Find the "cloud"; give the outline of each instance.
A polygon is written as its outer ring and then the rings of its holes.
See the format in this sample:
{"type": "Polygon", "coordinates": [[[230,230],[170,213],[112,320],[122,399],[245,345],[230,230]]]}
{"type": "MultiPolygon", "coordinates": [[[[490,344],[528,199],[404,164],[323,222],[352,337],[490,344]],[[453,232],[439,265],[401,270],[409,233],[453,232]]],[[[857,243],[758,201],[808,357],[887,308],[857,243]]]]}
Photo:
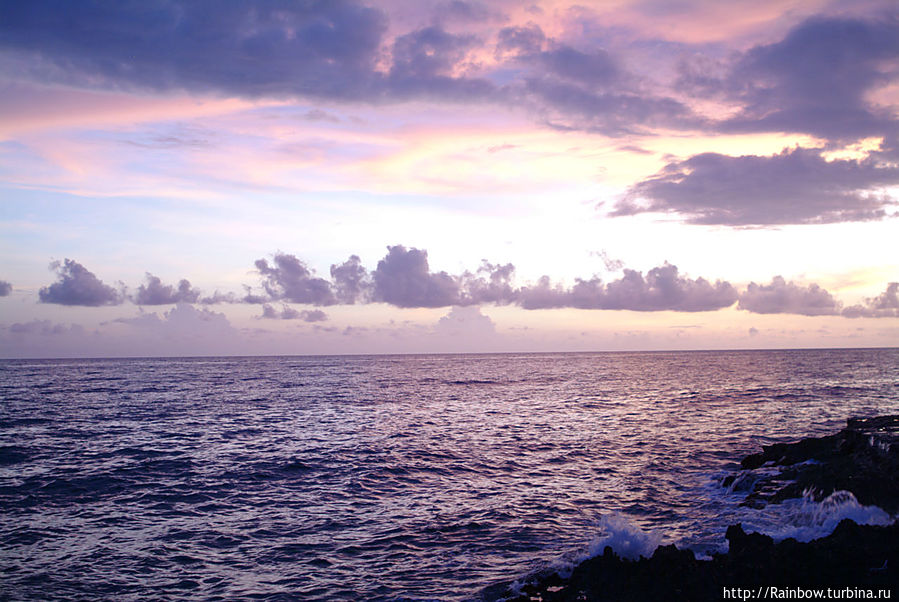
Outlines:
{"type": "Polygon", "coordinates": [[[388,247],[388,255],[379,262],[373,274],[373,301],[382,302],[405,308],[418,307],[443,307],[458,304],[460,289],[458,280],[445,272],[430,273],[426,251],[397,245],[388,247]]]}
{"type": "MultiPolygon", "coordinates": [[[[273,258],[273,266],[265,259],[260,259],[255,262],[256,267],[263,278],[263,288],[272,300],[284,300],[296,303],[305,303],[317,305],[329,305],[337,302],[330,281],[314,276],[313,272],[303,262],[293,255],[281,253],[276,253],[273,258]]],[[[251,302],[257,299],[248,295],[247,300],[251,302]]]]}
{"type": "Polygon", "coordinates": [[[738,309],[763,314],[779,314],[784,313],[810,316],[835,315],[840,313],[840,304],[830,293],[816,284],[805,286],[786,281],[780,276],[775,276],[769,285],[750,283],[745,291],[739,297],[738,309]]]}
{"type": "Polygon", "coordinates": [[[251,299],[251,296],[249,292],[242,298],[231,292],[223,293],[217,290],[212,295],[199,298],[197,302],[206,305],[225,303],[236,303],[240,302],[253,303],[262,302],[261,300],[251,299]]]}
{"type": "Polygon", "coordinates": [[[536,55],[541,52],[546,41],[546,36],[540,27],[532,22],[525,26],[505,27],[498,32],[495,53],[498,58],[504,56],[511,55],[516,58],[536,55]]]}
{"type": "Polygon", "coordinates": [[[71,334],[79,334],[84,332],[83,326],[74,324],[66,325],[58,323],[54,323],[49,320],[34,320],[24,323],[14,323],[6,328],[9,333],[17,335],[30,335],[57,336],[71,334]]]}
{"type": "Polygon", "coordinates": [[[480,2],[474,2],[459,0],[451,0],[439,3],[434,9],[435,19],[438,23],[451,22],[464,24],[473,23],[478,23],[490,20],[500,20],[504,18],[502,14],[492,11],[484,4],[480,2]]]}
{"type": "Polygon", "coordinates": [[[351,0],[292,3],[268,0],[250,3],[195,2],[178,0],[162,3],[114,5],[102,3],[73,4],[57,0],[37,0],[25,3],[4,3],[0,12],[0,46],[30,61],[37,77],[72,83],[163,90],[189,90],[202,93],[213,92],[253,97],[295,95],[335,98],[356,98],[365,97],[375,78],[375,67],[388,21],[381,11],[351,0]]]}
{"type": "Polygon", "coordinates": [[[301,320],[307,322],[317,322],[327,320],[327,314],[320,310],[303,310],[299,311],[283,304],[280,312],[269,304],[263,304],[263,313],[260,317],[264,319],[301,320]]]}
{"type": "MultiPolygon", "coordinates": [[[[149,5],[139,3],[111,6],[93,3],[77,7],[59,0],[0,4],[0,63],[10,72],[33,79],[91,88],[174,91],[248,98],[295,98],[386,103],[426,98],[440,102],[486,102],[529,109],[545,122],[557,128],[579,128],[618,136],[656,125],[695,125],[699,122],[687,106],[671,97],[649,93],[640,78],[629,73],[621,59],[606,49],[577,47],[547,37],[538,25],[492,29],[508,19],[486,4],[456,0],[437,4],[431,25],[390,35],[387,13],[354,0],[289,3],[278,0],[226,4],[177,0],[149,5]],[[482,36],[447,31],[448,26],[475,22],[491,29],[482,36]],[[496,63],[483,59],[493,49],[496,63]]],[[[328,118],[324,113],[308,113],[309,119],[328,118]]],[[[394,7],[398,14],[409,9],[394,7]]]]}
{"type": "Polygon", "coordinates": [[[56,261],[50,264],[50,269],[56,270],[59,280],[47,287],[41,288],[39,292],[40,302],[74,306],[90,306],[117,305],[122,303],[124,296],[111,287],[103,283],[91,272],[77,262],[68,258],[62,263],[56,261]]]}
{"type": "Polygon", "coordinates": [[[798,25],[779,42],[752,48],[739,59],[723,84],[727,95],[741,103],[743,108],[733,117],[721,123],[722,128],[731,131],[766,131],[803,132],[834,140],[853,140],[896,131],[894,118],[889,111],[873,106],[868,99],[869,91],[895,80],[895,62],[899,57],[899,21],[894,17],[871,20],[813,17],[798,25]]]}
{"type": "Polygon", "coordinates": [[[188,303],[180,302],[161,316],[156,313],[141,313],[133,318],[118,318],[115,322],[129,325],[171,340],[192,340],[200,338],[215,338],[224,335],[234,335],[236,332],[224,314],[205,309],[199,309],[188,303]]]}
{"type": "Polygon", "coordinates": [[[12,291],[12,284],[6,281],[0,280],[0,297],[4,297],[10,295],[12,291]]]}
{"type": "Polygon", "coordinates": [[[464,62],[469,52],[482,44],[474,35],[449,33],[438,26],[430,26],[396,37],[392,50],[392,63],[386,84],[386,93],[395,100],[411,98],[431,98],[443,101],[477,101],[494,100],[497,93],[496,85],[485,79],[468,77],[454,73],[464,62]]]}
{"type": "Polygon", "coordinates": [[[436,334],[454,337],[465,337],[477,335],[483,336],[495,334],[495,325],[491,318],[482,314],[480,308],[475,306],[454,306],[447,315],[440,318],[434,328],[436,334]]]}
{"type": "Polygon", "coordinates": [[[846,159],[826,161],[817,150],[796,148],[768,157],[750,155],[734,157],[713,153],[696,155],[686,160],[669,163],[660,173],[631,187],[612,212],[613,216],[633,215],[645,212],[668,212],[684,216],[689,223],[737,226],[758,226],[876,220],[887,216],[887,208],[897,202],[876,188],[899,184],[899,169],[894,165],[883,165],[873,157],[861,160],[846,159]]]}
{"type": "Polygon", "coordinates": [[[162,305],[173,304],[181,302],[194,303],[200,299],[200,291],[191,287],[189,280],[181,279],[176,290],[172,285],[163,285],[160,279],[147,272],[146,277],[147,282],[139,287],[136,294],[132,298],[133,302],[139,305],[162,305]]]}
{"type": "Polygon", "coordinates": [[[524,309],[564,308],[646,311],[711,311],[730,306],[738,299],[737,290],[728,282],[717,281],[713,284],[702,278],[692,279],[679,275],[677,266],[667,264],[648,270],[645,278],[640,271],[625,269],[622,278],[605,284],[597,277],[588,280],[576,279],[575,285],[567,289],[559,285],[553,286],[546,275],[535,285],[521,288],[518,295],[520,303],[524,309]]]}
{"type": "Polygon", "coordinates": [[[338,302],[346,304],[364,303],[368,300],[371,294],[372,285],[371,278],[367,271],[361,264],[360,258],[356,255],[351,255],[349,259],[341,264],[333,264],[330,268],[330,273],[334,283],[335,296],[338,302]]]}
{"type": "Polygon", "coordinates": [[[842,311],[842,315],[850,318],[863,317],[899,317],[899,282],[891,282],[887,286],[884,292],[880,295],[876,297],[867,299],[864,304],[859,304],[848,307],[842,311]]]}
{"type": "Polygon", "coordinates": [[[509,103],[528,107],[550,126],[560,129],[577,129],[617,136],[641,132],[652,126],[695,127],[702,122],[688,106],[671,97],[647,91],[636,75],[624,67],[621,57],[601,48],[581,49],[548,37],[538,25],[531,23],[524,26],[510,26],[499,30],[493,53],[506,70],[516,69],[518,76],[503,89],[509,103]]]}
{"type": "Polygon", "coordinates": [[[460,296],[459,301],[461,305],[477,305],[487,303],[503,305],[514,302],[517,298],[518,294],[517,290],[513,288],[512,281],[515,269],[514,265],[510,263],[504,265],[492,264],[486,260],[483,260],[475,275],[467,271],[459,278],[460,288],[460,296]]]}

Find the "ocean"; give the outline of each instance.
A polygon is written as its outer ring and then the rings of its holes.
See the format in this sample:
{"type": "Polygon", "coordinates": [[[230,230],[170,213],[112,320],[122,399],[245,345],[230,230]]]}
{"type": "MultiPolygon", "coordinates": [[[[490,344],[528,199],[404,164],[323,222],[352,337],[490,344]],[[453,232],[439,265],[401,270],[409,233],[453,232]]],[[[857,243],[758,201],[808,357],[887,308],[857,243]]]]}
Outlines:
{"type": "Polygon", "coordinates": [[[46,360],[0,361],[0,598],[12,600],[276,599],[281,600],[489,600],[493,586],[518,582],[547,567],[562,570],[608,544],[632,556],[669,542],[706,554],[725,549],[724,531],[733,522],[776,535],[806,538],[827,533],[841,516],[883,518],[877,508],[864,508],[844,496],[827,504],[805,500],[759,509],[742,506],[741,478],[726,488],[722,478],[740,468],[739,459],[766,444],[837,432],[849,417],[899,413],[899,349],[771,351],[46,360]]]}

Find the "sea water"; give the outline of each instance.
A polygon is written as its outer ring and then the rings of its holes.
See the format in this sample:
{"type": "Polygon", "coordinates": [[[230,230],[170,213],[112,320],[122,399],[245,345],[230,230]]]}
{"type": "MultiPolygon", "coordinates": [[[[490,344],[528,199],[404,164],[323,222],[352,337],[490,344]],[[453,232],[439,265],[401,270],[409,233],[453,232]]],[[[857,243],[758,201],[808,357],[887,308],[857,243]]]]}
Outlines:
{"type": "Polygon", "coordinates": [[[675,543],[703,554],[723,549],[726,526],[736,521],[776,535],[822,536],[842,514],[875,523],[893,520],[877,508],[865,508],[843,495],[818,504],[808,499],[758,510],[739,506],[746,490],[722,486],[722,477],[739,469],[738,461],[764,444],[832,433],[844,426],[847,417],[899,413],[899,349],[714,352],[0,361],[0,599],[152,599],[451,600],[478,599],[488,586],[516,581],[549,566],[561,569],[611,543],[630,556],[648,553],[659,543],[675,543]]]}

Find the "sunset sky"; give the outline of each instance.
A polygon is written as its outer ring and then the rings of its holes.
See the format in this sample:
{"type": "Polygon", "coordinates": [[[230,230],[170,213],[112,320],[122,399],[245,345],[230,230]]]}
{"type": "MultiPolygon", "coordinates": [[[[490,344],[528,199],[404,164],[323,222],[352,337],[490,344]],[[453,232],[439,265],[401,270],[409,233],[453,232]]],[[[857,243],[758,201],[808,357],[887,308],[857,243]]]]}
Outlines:
{"type": "Polygon", "coordinates": [[[600,2],[424,1],[105,2],[33,0],[0,2],[0,357],[15,357],[621,350],[897,346],[899,341],[899,14],[894,0],[804,1],[609,0],[600,2]]]}

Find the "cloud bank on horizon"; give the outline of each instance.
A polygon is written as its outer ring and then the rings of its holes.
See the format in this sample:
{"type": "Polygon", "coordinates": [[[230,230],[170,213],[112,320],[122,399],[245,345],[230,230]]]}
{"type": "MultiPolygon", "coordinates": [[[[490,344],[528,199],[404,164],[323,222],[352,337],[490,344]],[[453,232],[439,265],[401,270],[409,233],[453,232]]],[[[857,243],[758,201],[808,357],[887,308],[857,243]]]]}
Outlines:
{"type": "Polygon", "coordinates": [[[804,286],[774,275],[770,284],[749,283],[741,292],[731,282],[691,278],[680,274],[677,266],[666,263],[645,273],[623,267],[621,278],[606,282],[594,275],[589,279],[577,278],[574,285],[553,284],[549,276],[542,276],[536,283],[514,286],[515,265],[494,265],[484,259],[478,270],[455,275],[430,270],[427,251],[395,244],[369,273],[355,254],[344,263],[331,265],[331,280],[319,277],[297,256],[281,252],[273,254],[272,263],[263,258],[255,261],[262,293],[254,293],[251,285],[244,285],[246,294],[218,293],[206,298],[184,278],[176,286],[163,284],[160,279],[147,272],[146,282],[138,287],[136,294],[128,295],[123,283],[118,291],[103,283],[94,273],[72,259],[49,264],[58,273],[57,281],[41,289],[39,296],[41,303],[88,306],[115,305],[129,300],[137,305],[152,305],[237,303],[262,304],[264,319],[298,319],[308,322],[326,321],[327,314],[319,309],[297,311],[287,303],[322,306],[382,303],[399,308],[439,308],[513,304],[526,310],[559,309],[696,312],[714,311],[736,305],[738,309],[761,314],[793,314],[809,316],[899,317],[899,282],[890,282],[882,294],[847,308],[830,293],[815,283],[804,286]],[[283,303],[280,312],[272,303],[283,303]]]}
{"type": "Polygon", "coordinates": [[[174,0],[116,3],[37,0],[0,3],[0,189],[11,199],[0,219],[10,271],[0,274],[0,303],[20,303],[6,334],[52,339],[83,337],[78,325],[57,325],[47,316],[84,307],[108,316],[105,326],[168,333],[210,334],[216,325],[238,349],[228,318],[253,308],[250,330],[301,328],[324,335],[390,336],[347,320],[347,311],[449,309],[434,333],[498,333],[480,307],[547,315],[543,310],[632,311],[644,316],[734,312],[742,315],[852,318],[853,324],[899,317],[899,264],[883,243],[899,225],[899,12],[891,1],[810,0],[785,6],[774,0],[722,3],[615,0],[611,2],[428,0],[418,2],[339,0],[228,2],[174,0]],[[570,261],[572,247],[593,258],[598,240],[623,261],[600,255],[605,271],[570,261]],[[167,252],[172,256],[129,289],[132,267],[167,252]],[[41,271],[51,257],[55,280],[47,285],[41,271]],[[280,251],[259,257],[273,248],[303,248],[303,256],[280,251]],[[115,313],[130,304],[141,309],[137,317],[115,313]],[[362,262],[387,246],[376,265],[362,262]],[[173,306],[161,316],[143,309],[173,306]]]}

